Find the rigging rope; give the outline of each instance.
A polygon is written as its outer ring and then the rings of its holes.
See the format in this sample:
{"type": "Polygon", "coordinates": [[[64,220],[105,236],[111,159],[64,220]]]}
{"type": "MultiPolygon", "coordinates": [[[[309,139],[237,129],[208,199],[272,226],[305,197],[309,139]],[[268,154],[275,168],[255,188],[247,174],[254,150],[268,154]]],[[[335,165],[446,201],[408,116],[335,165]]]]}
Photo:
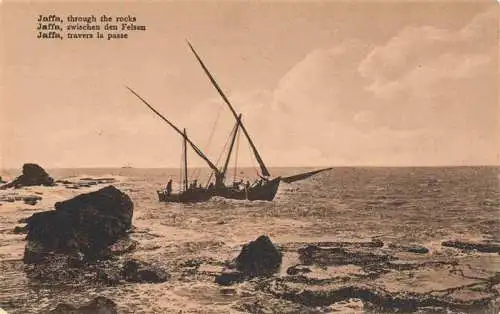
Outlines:
{"type": "Polygon", "coordinates": [[[255,157],[253,152],[249,144],[248,148],[250,153],[250,157],[252,164],[253,167],[258,177],[259,176],[260,176],[259,170],[257,166],[256,165],[256,157],[255,157]]]}
{"type": "Polygon", "coordinates": [[[211,132],[209,136],[207,145],[206,146],[206,151],[208,152],[214,135],[216,127],[218,123],[222,107],[223,106],[219,105],[217,113],[216,118],[213,125],[212,124],[211,132]]]}
{"type": "MultiPolygon", "coordinates": [[[[219,120],[222,108],[223,108],[221,104],[219,104],[214,122],[213,122],[209,136],[206,145],[204,145],[204,151],[208,154],[210,153],[210,149],[213,139],[219,120]]],[[[201,168],[196,168],[193,174],[193,175],[197,180],[201,173],[201,168]]]]}

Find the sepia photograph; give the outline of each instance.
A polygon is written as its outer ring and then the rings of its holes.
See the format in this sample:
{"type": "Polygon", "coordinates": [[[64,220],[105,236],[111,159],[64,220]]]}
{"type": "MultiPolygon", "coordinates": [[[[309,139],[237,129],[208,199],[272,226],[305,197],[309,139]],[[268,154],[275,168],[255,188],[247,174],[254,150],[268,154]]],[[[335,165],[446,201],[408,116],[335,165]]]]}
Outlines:
{"type": "Polygon", "coordinates": [[[497,1],[403,0],[265,0],[51,1],[0,0],[0,314],[250,313],[254,314],[331,313],[500,313],[500,199],[499,6],[497,1]]]}

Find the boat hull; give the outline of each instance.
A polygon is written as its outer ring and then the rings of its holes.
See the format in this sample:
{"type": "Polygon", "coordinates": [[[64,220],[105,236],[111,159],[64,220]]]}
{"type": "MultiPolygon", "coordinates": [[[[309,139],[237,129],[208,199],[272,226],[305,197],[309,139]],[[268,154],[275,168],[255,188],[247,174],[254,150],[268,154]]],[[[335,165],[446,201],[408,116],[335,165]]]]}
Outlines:
{"type": "Polygon", "coordinates": [[[273,200],[277,192],[281,179],[280,177],[279,177],[272,180],[265,182],[260,186],[251,187],[248,189],[241,190],[237,190],[232,188],[228,188],[220,189],[215,191],[215,195],[226,198],[231,199],[244,200],[257,201],[255,200],[271,201],[273,200]]]}
{"type": "Polygon", "coordinates": [[[239,190],[227,187],[211,191],[203,189],[190,190],[179,193],[174,193],[168,194],[164,191],[157,191],[160,202],[185,203],[191,203],[206,202],[213,196],[217,196],[229,199],[244,200],[255,201],[259,200],[266,201],[272,201],[276,194],[282,177],[279,177],[265,182],[259,186],[250,187],[249,189],[239,190]]]}
{"type": "Polygon", "coordinates": [[[160,202],[185,203],[192,203],[205,202],[209,200],[214,194],[204,190],[189,190],[179,193],[174,193],[168,194],[164,191],[157,191],[158,196],[160,202]]]}

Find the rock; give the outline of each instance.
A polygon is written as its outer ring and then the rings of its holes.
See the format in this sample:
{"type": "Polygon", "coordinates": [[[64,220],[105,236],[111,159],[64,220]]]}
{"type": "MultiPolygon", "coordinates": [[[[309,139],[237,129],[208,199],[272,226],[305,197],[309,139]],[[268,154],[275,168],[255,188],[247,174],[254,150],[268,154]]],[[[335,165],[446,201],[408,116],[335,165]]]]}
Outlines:
{"type": "Polygon", "coordinates": [[[4,189],[13,187],[14,188],[19,188],[25,186],[36,186],[40,185],[47,186],[51,186],[55,185],[54,181],[43,168],[36,164],[28,163],[23,165],[23,174],[12,181],[0,187],[0,189],[4,189]]]}
{"type": "Polygon", "coordinates": [[[189,259],[180,264],[180,266],[185,267],[199,267],[203,262],[203,261],[196,259],[189,259]]]}
{"type": "Polygon", "coordinates": [[[159,283],[164,282],[170,279],[170,275],[159,267],[141,261],[135,260],[129,260],[124,264],[123,271],[123,276],[126,281],[132,282],[136,282],[159,283]]]}
{"type": "Polygon", "coordinates": [[[289,275],[294,276],[292,275],[297,275],[303,273],[310,273],[311,271],[311,269],[305,266],[301,265],[295,265],[290,267],[289,267],[286,272],[289,275]]]}
{"type": "Polygon", "coordinates": [[[352,251],[345,248],[336,247],[332,248],[324,248],[314,245],[310,245],[306,247],[298,250],[299,255],[299,259],[303,264],[308,265],[316,264],[325,266],[330,265],[345,265],[350,264],[362,266],[374,265],[382,263],[386,263],[394,258],[391,256],[383,254],[377,254],[369,252],[359,251],[352,251]]]}
{"type": "MultiPolygon", "coordinates": [[[[479,297],[472,300],[465,300],[457,298],[439,295],[439,293],[411,293],[403,291],[395,291],[383,289],[372,284],[355,283],[333,284],[313,285],[311,286],[297,285],[284,279],[275,279],[275,282],[269,286],[269,290],[275,297],[284,299],[307,306],[309,308],[328,307],[332,310],[331,305],[355,299],[360,300],[364,308],[361,312],[378,313],[410,312],[425,313],[482,313],[481,308],[486,308],[492,296],[479,297]]],[[[344,309],[340,312],[346,312],[350,313],[358,311],[344,309]]]]}
{"type": "Polygon", "coordinates": [[[237,293],[237,291],[233,288],[221,288],[220,291],[221,294],[226,295],[236,295],[237,293]]]}
{"type": "Polygon", "coordinates": [[[98,268],[96,272],[96,277],[97,281],[101,282],[109,286],[114,286],[118,284],[122,279],[123,281],[122,273],[121,271],[113,268],[98,268]]]}
{"type": "Polygon", "coordinates": [[[451,247],[458,248],[464,250],[476,250],[480,252],[489,253],[500,253],[500,244],[496,243],[488,242],[470,242],[455,240],[451,241],[445,241],[440,245],[447,247],[451,247]]]}
{"type": "Polygon", "coordinates": [[[110,246],[127,235],[127,230],[131,228],[131,224],[133,212],[133,204],[128,196],[111,185],[97,191],[81,195],[69,200],[55,204],[56,210],[36,213],[26,220],[28,232],[27,237],[28,243],[25,248],[24,263],[37,263],[44,260],[45,256],[50,253],[72,254],[79,252],[83,254],[86,260],[94,260],[107,257],[110,253],[110,246]]]}
{"type": "Polygon", "coordinates": [[[36,205],[37,202],[43,198],[39,196],[24,196],[23,199],[24,203],[30,205],[36,205]]]}
{"type": "Polygon", "coordinates": [[[419,254],[425,254],[429,253],[429,249],[425,247],[416,245],[412,246],[409,246],[404,248],[407,252],[419,254]]]}
{"type": "Polygon", "coordinates": [[[245,274],[239,271],[225,271],[221,274],[217,276],[216,275],[215,281],[217,284],[226,286],[231,285],[235,283],[243,282],[245,279],[245,274]]]}
{"type": "Polygon", "coordinates": [[[16,226],[13,230],[14,233],[17,234],[23,234],[28,232],[26,231],[28,231],[26,226],[22,227],[20,226],[16,226]]]}
{"type": "MultiPolygon", "coordinates": [[[[28,278],[32,280],[36,280],[53,284],[72,282],[83,282],[85,272],[82,266],[84,264],[78,259],[82,258],[77,254],[73,255],[55,254],[51,254],[47,256],[44,256],[44,260],[35,260],[39,263],[34,263],[25,265],[24,269],[28,278]]],[[[33,260],[40,257],[38,255],[34,255],[33,260]]]]}
{"type": "MultiPolygon", "coordinates": [[[[377,238],[374,238],[370,240],[372,241],[366,242],[359,242],[337,241],[325,241],[309,243],[307,244],[311,245],[315,245],[321,247],[340,247],[345,248],[343,247],[356,248],[381,248],[384,246],[384,242],[377,238]]],[[[300,244],[304,244],[302,243],[297,243],[300,244]]]]}
{"type": "MultiPolygon", "coordinates": [[[[240,253],[234,261],[236,269],[226,269],[219,275],[215,277],[215,282],[220,285],[230,285],[234,283],[241,282],[249,278],[265,276],[269,276],[276,272],[281,265],[282,259],[282,255],[267,236],[261,236],[255,240],[245,245],[244,245],[240,253]]],[[[234,268],[234,266],[229,267],[234,268]]]]}
{"type": "Polygon", "coordinates": [[[138,246],[138,242],[127,237],[125,237],[120,239],[109,247],[109,250],[111,254],[115,255],[119,255],[134,251],[137,247],[138,246]]]}
{"type": "Polygon", "coordinates": [[[262,276],[267,276],[276,272],[279,268],[282,262],[282,253],[278,250],[267,236],[260,236],[259,238],[243,246],[242,250],[236,259],[236,269],[242,272],[249,277],[262,276]]]}
{"type": "Polygon", "coordinates": [[[58,183],[65,184],[73,184],[73,182],[68,180],[57,180],[54,182],[58,183]]]}
{"type": "Polygon", "coordinates": [[[391,243],[390,245],[389,243],[389,248],[394,249],[400,250],[412,253],[421,254],[425,254],[429,253],[429,249],[425,247],[418,245],[400,245],[391,243]]]}
{"type": "Polygon", "coordinates": [[[90,302],[86,304],[79,307],[63,303],[58,305],[55,309],[48,313],[55,314],[118,314],[116,303],[111,300],[101,296],[99,296],[90,302]]]}

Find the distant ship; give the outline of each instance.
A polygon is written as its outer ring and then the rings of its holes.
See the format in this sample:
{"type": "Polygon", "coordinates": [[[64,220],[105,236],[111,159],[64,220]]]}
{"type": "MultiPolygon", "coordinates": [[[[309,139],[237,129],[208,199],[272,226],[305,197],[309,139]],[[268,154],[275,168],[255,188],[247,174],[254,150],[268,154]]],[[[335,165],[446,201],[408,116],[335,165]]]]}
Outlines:
{"type": "Polygon", "coordinates": [[[230,199],[247,200],[257,200],[272,201],[276,195],[279,185],[282,180],[288,183],[301,180],[323,171],[330,170],[331,168],[321,169],[298,174],[286,177],[272,177],[261,157],[242,121],[242,115],[238,114],[209,71],[191,44],[188,41],[188,45],[211,82],[231,111],[236,121],[236,123],[230,135],[230,143],[227,155],[222,167],[220,168],[215,165],[187,135],[186,130],[182,131],[154,108],[143,98],[128,86],[129,90],[179,134],[184,138],[184,162],[183,166],[184,176],[180,192],[173,194],[165,190],[157,191],[159,196],[160,201],[175,202],[195,202],[206,201],[212,196],[218,196],[230,199]],[[229,162],[238,135],[241,130],[247,139],[251,149],[260,167],[260,173],[257,173],[258,177],[252,185],[248,180],[246,184],[241,180],[226,186],[225,181],[229,162]],[[194,185],[189,185],[187,181],[187,163],[186,150],[187,144],[203,159],[212,170],[212,174],[209,180],[214,176],[216,182],[209,182],[205,187],[194,185]]]}

